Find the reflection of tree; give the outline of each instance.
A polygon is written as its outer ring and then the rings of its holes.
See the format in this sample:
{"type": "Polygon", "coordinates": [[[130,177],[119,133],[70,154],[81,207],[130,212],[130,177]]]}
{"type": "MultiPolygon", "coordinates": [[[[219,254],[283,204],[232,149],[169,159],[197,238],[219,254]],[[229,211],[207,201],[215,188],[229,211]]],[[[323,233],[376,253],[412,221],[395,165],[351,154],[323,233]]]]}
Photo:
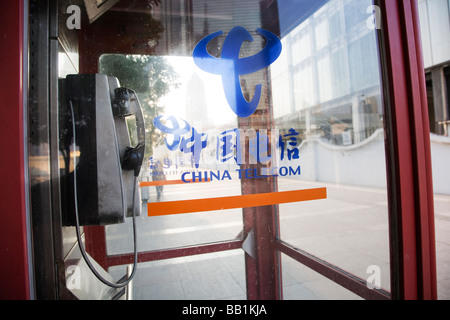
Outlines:
{"type": "Polygon", "coordinates": [[[121,86],[133,89],[138,95],[143,111],[146,124],[146,156],[150,156],[153,151],[153,147],[163,142],[162,134],[156,132],[152,123],[154,118],[164,112],[164,107],[158,104],[159,100],[173,89],[179,85],[176,83],[177,75],[172,67],[164,57],[140,55],[103,55],[100,61],[100,72],[118,78],[121,86]]]}

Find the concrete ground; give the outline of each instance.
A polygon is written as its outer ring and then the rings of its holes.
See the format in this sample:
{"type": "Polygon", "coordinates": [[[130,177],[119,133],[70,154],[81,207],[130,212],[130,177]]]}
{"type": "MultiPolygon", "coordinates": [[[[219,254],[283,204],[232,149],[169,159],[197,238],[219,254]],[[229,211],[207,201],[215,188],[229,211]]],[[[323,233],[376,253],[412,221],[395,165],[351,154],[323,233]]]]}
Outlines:
{"type": "Polygon", "coordinates": [[[450,300],[450,196],[439,195],[435,195],[435,219],[436,241],[437,274],[438,296],[439,300],[450,300]]]}
{"type": "MultiPolygon", "coordinates": [[[[327,200],[280,205],[280,235],[281,239],[364,279],[369,278],[368,268],[374,266],[378,267],[382,287],[389,291],[389,250],[386,190],[358,187],[330,185],[285,179],[279,180],[279,191],[320,187],[327,186],[328,196],[327,200]]],[[[159,261],[140,263],[133,285],[133,299],[201,299],[213,300],[224,299],[246,299],[246,289],[244,253],[241,249],[226,252],[216,253],[159,261]]],[[[143,203],[143,213],[138,219],[138,251],[155,250],[234,239],[242,229],[242,214],[240,210],[228,210],[224,211],[149,218],[143,203]]],[[[359,297],[286,256],[281,256],[282,269],[283,295],[285,299],[360,299],[359,297]]],[[[439,299],[450,299],[450,196],[435,195],[438,292],[439,299]]],[[[172,186],[165,186],[162,201],[235,195],[240,193],[239,180],[234,181],[172,186]]],[[[132,252],[130,222],[121,225],[107,227],[108,254],[132,252]]],[[[123,274],[125,267],[113,267],[110,271],[115,278],[123,274]]],[[[156,190],[149,188],[150,201],[156,201],[156,190]]]]}

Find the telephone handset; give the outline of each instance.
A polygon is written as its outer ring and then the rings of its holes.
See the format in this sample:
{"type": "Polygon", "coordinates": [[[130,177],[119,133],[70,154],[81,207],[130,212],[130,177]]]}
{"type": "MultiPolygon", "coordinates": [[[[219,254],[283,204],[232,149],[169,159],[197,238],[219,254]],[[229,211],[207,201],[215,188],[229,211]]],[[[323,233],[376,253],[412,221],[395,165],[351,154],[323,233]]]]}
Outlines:
{"type": "Polygon", "coordinates": [[[62,212],[63,226],[75,226],[81,253],[87,264],[100,281],[112,287],[119,288],[126,286],[134,276],[137,260],[135,219],[140,213],[140,195],[137,191],[138,177],[144,157],[145,147],[145,130],[143,114],[137,95],[133,90],[121,87],[117,78],[99,74],[89,74],[85,75],[68,75],[62,82],[60,88],[61,96],[60,111],[62,115],[60,145],[64,155],[66,155],[66,174],[61,178],[62,212]],[[125,222],[125,217],[133,217],[134,249],[134,266],[132,274],[128,279],[119,283],[112,283],[101,277],[89,261],[81,242],[80,226],[117,224],[125,222]],[[133,146],[129,131],[135,127],[137,143],[133,146]],[[135,126],[126,119],[130,117],[135,117],[135,126]],[[73,159],[73,171],[69,173],[70,159],[73,159]]]}
{"type": "Polygon", "coordinates": [[[145,131],[143,113],[138,99],[136,94],[133,90],[126,88],[114,88],[113,112],[114,116],[121,119],[134,114],[136,118],[136,129],[138,141],[136,147],[126,147],[123,158],[122,167],[125,170],[133,170],[135,175],[138,176],[143,160],[145,149],[145,131]]]}

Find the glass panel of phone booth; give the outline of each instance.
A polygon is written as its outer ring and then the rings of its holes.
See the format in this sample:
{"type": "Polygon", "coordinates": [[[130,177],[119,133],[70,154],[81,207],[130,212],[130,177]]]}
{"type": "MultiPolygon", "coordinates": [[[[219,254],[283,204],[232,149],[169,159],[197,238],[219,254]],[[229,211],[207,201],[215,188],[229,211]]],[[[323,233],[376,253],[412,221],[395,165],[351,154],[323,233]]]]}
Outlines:
{"type": "MultiPolygon", "coordinates": [[[[320,9],[291,31],[282,39],[284,56],[272,66],[272,87],[275,121],[287,128],[293,127],[297,136],[286,130],[282,134],[290,141],[294,137],[300,156],[294,163],[301,168],[301,177],[278,177],[279,191],[300,188],[327,187],[327,200],[297,204],[283,204],[279,206],[280,228],[281,239],[364,280],[377,270],[377,286],[389,290],[390,284],[388,209],[383,121],[382,88],[380,80],[380,64],[375,20],[367,13],[373,13],[371,1],[328,1],[320,9]],[[289,109],[278,107],[289,105],[289,109]]],[[[291,165],[288,152],[280,165],[291,165]]]]}
{"type": "MultiPolygon", "coordinates": [[[[92,70],[88,62],[98,66],[96,71],[118,78],[121,85],[136,90],[145,118],[146,153],[140,175],[141,215],[137,218],[139,251],[149,252],[242,239],[252,232],[242,218],[243,207],[270,205],[278,217],[275,225],[274,236],[365,280],[374,265],[378,271],[375,285],[390,290],[386,172],[379,53],[372,0],[270,1],[162,1],[151,9],[127,10],[126,5],[120,3],[96,21],[97,24],[81,29],[80,72],[92,70]],[[105,49],[91,32],[120,13],[123,25],[129,25],[129,29],[118,29],[103,39],[122,37],[123,40],[105,49]],[[133,16],[131,12],[149,12],[144,24],[149,29],[141,34],[132,20],[123,22],[125,16],[133,16]],[[305,190],[321,191],[312,198],[305,197],[305,190]],[[261,60],[251,60],[266,48],[261,60]],[[126,40],[131,32],[137,37],[132,42],[126,40]],[[262,194],[262,198],[253,198],[254,194],[262,194]]],[[[133,249],[130,218],[122,224],[106,225],[106,253],[108,256],[130,254],[133,249]]],[[[286,298],[295,297],[302,280],[295,274],[295,265],[288,268],[282,277],[293,287],[283,292],[286,298]]],[[[204,259],[217,262],[244,257],[242,254],[214,256],[213,252],[204,259]]],[[[311,282],[309,289],[322,299],[319,289],[321,282],[311,282]]],[[[155,297],[155,292],[142,288],[137,298],[155,297]]],[[[244,268],[232,268],[235,280],[244,268]]],[[[180,260],[167,260],[168,265],[180,265],[180,260]]],[[[184,292],[171,296],[191,298],[184,292]]],[[[246,250],[266,250],[260,246],[246,250]]],[[[141,270],[151,270],[152,262],[141,270]]]]}

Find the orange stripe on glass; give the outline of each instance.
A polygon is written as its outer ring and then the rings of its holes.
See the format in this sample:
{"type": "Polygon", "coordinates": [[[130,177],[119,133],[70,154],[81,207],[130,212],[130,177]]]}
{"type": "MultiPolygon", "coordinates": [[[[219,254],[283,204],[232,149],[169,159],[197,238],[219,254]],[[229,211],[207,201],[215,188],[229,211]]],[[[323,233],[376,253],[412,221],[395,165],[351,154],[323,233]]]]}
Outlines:
{"type": "Polygon", "coordinates": [[[319,188],[317,189],[311,189],[292,191],[235,196],[216,198],[163,202],[147,203],[148,215],[149,217],[192,213],[223,210],[241,208],[257,207],[271,205],[326,199],[327,193],[326,188],[319,188]]]}

